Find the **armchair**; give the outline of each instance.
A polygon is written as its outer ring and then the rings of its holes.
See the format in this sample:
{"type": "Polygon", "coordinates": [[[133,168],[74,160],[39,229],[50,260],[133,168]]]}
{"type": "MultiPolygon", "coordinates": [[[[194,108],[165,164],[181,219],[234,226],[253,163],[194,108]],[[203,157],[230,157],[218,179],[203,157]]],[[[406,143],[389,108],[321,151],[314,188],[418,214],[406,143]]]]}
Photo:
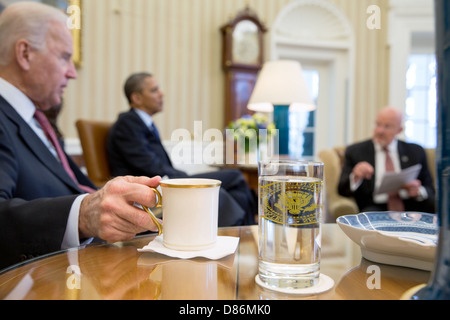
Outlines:
{"type": "Polygon", "coordinates": [[[106,143],[108,132],[113,123],[87,120],[78,120],[76,124],[83,152],[83,156],[85,160],[87,172],[89,177],[98,187],[102,187],[111,177],[106,151],[106,143]]]}
{"type": "Polygon", "coordinates": [[[331,220],[334,220],[343,215],[355,214],[359,212],[358,206],[353,198],[344,197],[338,194],[338,185],[342,169],[344,157],[345,147],[338,147],[324,150],[319,153],[319,157],[324,164],[325,188],[326,193],[325,198],[327,218],[331,220]]]}

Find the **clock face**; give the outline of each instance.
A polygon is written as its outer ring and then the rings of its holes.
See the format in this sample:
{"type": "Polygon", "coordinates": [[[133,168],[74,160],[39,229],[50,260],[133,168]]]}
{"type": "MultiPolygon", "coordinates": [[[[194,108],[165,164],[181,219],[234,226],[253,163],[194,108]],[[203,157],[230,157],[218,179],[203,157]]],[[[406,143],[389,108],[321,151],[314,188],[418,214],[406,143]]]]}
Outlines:
{"type": "Polygon", "coordinates": [[[243,20],[237,24],[234,30],[233,35],[233,49],[232,56],[234,63],[249,64],[256,64],[259,62],[260,48],[259,36],[258,29],[257,25],[253,22],[249,20],[243,20]]]}

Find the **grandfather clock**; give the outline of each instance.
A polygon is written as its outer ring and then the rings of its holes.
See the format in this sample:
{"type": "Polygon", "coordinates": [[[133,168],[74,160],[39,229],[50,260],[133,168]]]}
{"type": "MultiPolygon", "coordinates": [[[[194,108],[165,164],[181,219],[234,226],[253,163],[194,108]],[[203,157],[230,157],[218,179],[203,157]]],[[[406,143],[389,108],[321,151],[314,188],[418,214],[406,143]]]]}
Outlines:
{"type": "Polygon", "coordinates": [[[223,55],[222,66],[225,73],[225,128],[231,122],[251,112],[247,109],[247,105],[255,86],[258,74],[262,67],[264,60],[263,54],[264,46],[263,37],[267,30],[254,12],[250,9],[246,8],[227,24],[221,28],[223,43],[223,55]]]}

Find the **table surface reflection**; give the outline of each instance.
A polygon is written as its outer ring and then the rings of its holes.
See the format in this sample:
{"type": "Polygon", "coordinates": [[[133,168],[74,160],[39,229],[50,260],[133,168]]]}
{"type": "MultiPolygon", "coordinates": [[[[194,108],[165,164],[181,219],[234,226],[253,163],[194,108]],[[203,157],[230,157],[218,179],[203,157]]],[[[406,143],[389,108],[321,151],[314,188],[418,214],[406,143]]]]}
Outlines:
{"type": "Polygon", "coordinates": [[[362,258],[359,247],[350,240],[336,224],[323,224],[322,229],[322,248],[321,271],[335,280],[334,288],[323,294],[306,297],[281,294],[261,288],[254,282],[258,269],[258,226],[220,229],[219,234],[225,236],[240,237],[240,242],[235,254],[217,261],[197,258],[189,260],[172,259],[157,253],[141,253],[136,250],[150,243],[154,236],[139,237],[131,241],[105,245],[94,245],[81,249],[66,251],[13,268],[0,274],[0,299],[25,300],[100,300],[106,299],[123,300],[253,300],[280,299],[381,299],[386,300],[399,299],[410,289],[427,282],[430,276],[430,272],[401,267],[378,264],[362,258]],[[379,278],[374,278],[373,265],[379,266],[379,278]]]}

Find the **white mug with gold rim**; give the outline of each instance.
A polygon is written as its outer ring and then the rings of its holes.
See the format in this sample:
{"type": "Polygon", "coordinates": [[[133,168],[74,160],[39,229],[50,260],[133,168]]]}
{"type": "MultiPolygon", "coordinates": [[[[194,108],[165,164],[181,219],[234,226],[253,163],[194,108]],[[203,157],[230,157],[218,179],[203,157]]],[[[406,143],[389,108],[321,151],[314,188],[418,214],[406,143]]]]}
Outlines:
{"type": "MultiPolygon", "coordinates": [[[[160,185],[162,192],[162,196],[157,190],[152,188],[158,195],[158,206],[162,206],[163,210],[163,226],[157,223],[158,227],[163,235],[163,240],[164,246],[170,249],[185,251],[196,251],[208,249],[214,246],[217,240],[218,224],[218,210],[219,192],[221,184],[219,180],[195,178],[185,178],[181,179],[173,179],[161,181],[160,185]]],[[[157,221],[153,214],[148,208],[144,207],[145,210],[157,221]]]]}

